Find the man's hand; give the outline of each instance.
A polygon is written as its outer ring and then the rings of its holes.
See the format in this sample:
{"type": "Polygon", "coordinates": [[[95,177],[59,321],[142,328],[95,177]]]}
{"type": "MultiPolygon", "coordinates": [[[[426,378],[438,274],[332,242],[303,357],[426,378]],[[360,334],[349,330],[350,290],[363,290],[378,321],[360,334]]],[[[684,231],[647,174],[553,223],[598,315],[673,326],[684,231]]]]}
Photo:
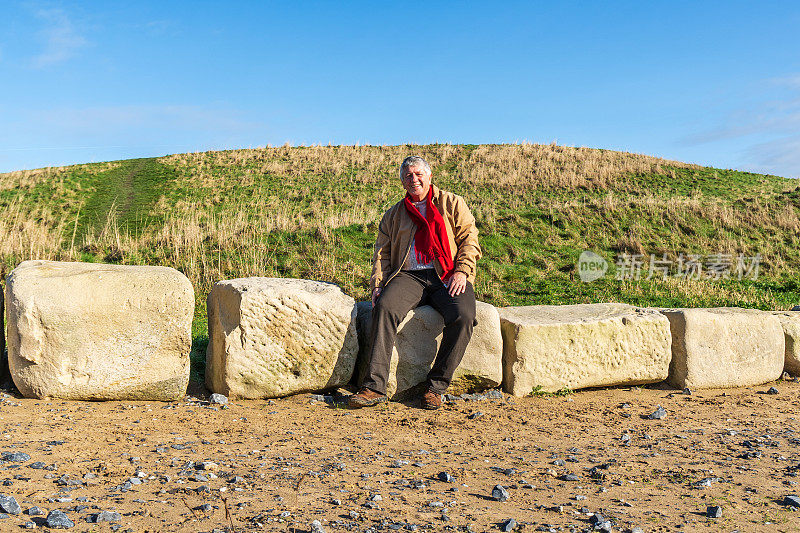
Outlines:
{"type": "Polygon", "coordinates": [[[467,281],[467,276],[463,272],[457,271],[452,276],[448,287],[448,291],[451,297],[457,296],[465,292],[467,281]]]}
{"type": "Polygon", "coordinates": [[[373,308],[375,304],[383,289],[379,288],[375,288],[373,291],[371,300],[372,304],[373,308]]]}

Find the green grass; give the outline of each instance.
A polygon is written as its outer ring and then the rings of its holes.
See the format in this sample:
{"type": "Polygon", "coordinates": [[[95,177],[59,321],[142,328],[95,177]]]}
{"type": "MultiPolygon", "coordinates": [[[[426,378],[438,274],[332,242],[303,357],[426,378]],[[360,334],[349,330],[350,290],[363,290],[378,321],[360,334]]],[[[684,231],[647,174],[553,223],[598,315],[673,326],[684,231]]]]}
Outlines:
{"type": "Polygon", "coordinates": [[[532,397],[563,397],[571,395],[574,391],[568,388],[563,388],[553,392],[549,392],[542,390],[542,385],[536,385],[528,395],[532,397]]]}

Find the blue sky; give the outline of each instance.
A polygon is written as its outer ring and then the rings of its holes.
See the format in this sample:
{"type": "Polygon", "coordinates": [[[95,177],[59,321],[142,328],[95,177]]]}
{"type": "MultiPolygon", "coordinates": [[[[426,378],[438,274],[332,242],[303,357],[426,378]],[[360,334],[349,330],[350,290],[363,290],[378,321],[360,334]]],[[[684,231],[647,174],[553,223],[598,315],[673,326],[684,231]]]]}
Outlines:
{"type": "Polygon", "coordinates": [[[800,178],[800,2],[399,2],[52,2],[11,0],[0,3],[0,171],[203,150],[290,144],[502,143],[523,141],[626,150],[708,165],[800,178]]]}

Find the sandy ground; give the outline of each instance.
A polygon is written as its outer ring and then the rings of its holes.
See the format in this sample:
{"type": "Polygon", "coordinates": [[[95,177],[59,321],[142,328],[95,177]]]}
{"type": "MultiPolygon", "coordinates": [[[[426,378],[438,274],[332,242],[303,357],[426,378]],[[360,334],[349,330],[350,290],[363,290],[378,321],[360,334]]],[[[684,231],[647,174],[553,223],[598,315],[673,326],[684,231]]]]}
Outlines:
{"type": "Polygon", "coordinates": [[[337,408],[306,395],[271,401],[231,401],[225,410],[208,404],[201,390],[179,403],[135,402],[78,402],[30,400],[6,392],[0,401],[1,452],[25,452],[31,459],[9,457],[0,467],[0,493],[14,497],[24,512],[0,519],[1,531],[19,531],[28,521],[43,529],[48,511],[61,508],[75,524],[73,531],[312,531],[312,520],[319,520],[324,531],[498,531],[502,522],[512,517],[521,531],[585,531],[591,529],[592,513],[601,513],[620,532],[639,526],[643,531],[800,531],[800,510],[783,505],[784,496],[800,492],[796,470],[800,465],[800,434],[796,418],[800,383],[777,382],[778,395],[763,394],[770,385],[746,389],[697,391],[690,395],[659,388],[610,389],[578,392],[564,397],[456,401],[433,413],[399,402],[355,412],[337,408]],[[120,513],[118,522],[89,523],[100,510],[120,513]],[[499,483],[511,496],[505,503],[492,499],[492,488],[499,483]],[[663,420],[645,419],[660,404],[668,411],[663,420]],[[709,505],[721,506],[721,518],[706,518],[709,505]],[[44,515],[28,516],[26,510],[38,505],[44,515]],[[439,481],[441,471],[452,475],[454,482],[439,481]],[[576,474],[578,481],[563,480],[565,474],[576,474]]]}

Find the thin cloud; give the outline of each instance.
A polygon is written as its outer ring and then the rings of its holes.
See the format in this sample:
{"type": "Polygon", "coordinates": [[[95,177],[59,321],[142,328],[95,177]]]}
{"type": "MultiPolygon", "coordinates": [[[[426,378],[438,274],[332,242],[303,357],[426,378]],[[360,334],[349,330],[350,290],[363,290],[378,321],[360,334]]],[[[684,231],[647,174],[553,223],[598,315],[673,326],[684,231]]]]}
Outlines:
{"type": "Polygon", "coordinates": [[[756,144],[747,149],[746,156],[755,166],[751,167],[759,172],[767,172],[785,177],[800,178],[800,136],[791,136],[756,144]]]}
{"type": "Polygon", "coordinates": [[[37,68],[45,68],[68,60],[74,57],[80,49],[86,46],[88,42],[76,29],[72,21],[64,10],[59,8],[38,9],[35,16],[44,22],[45,27],[38,33],[43,42],[43,49],[39,54],[32,58],[32,67],[37,68]]]}
{"type": "Polygon", "coordinates": [[[100,131],[114,131],[123,132],[139,128],[155,132],[171,131],[210,132],[225,132],[248,131],[261,126],[260,122],[243,119],[241,110],[185,105],[123,105],[119,106],[103,106],[83,108],[66,108],[35,111],[35,121],[60,130],[70,131],[74,134],[82,134],[100,131]]]}
{"type": "Polygon", "coordinates": [[[783,86],[798,90],[800,90],[800,73],[786,76],[773,78],[769,81],[778,86],[783,86]]]}
{"type": "Polygon", "coordinates": [[[724,125],[698,133],[689,135],[683,138],[681,144],[692,146],[726,140],[735,139],[752,135],[764,133],[774,134],[791,132],[800,129],[800,106],[788,106],[789,102],[785,102],[778,107],[791,108],[783,111],[777,109],[759,110],[741,110],[730,114],[727,118],[724,125]]]}
{"type": "Polygon", "coordinates": [[[679,140],[680,144],[691,146],[744,137],[757,134],[775,134],[782,135],[794,133],[800,129],[800,74],[789,75],[763,80],[758,86],[759,91],[751,104],[737,109],[730,109],[718,124],[705,130],[687,135],[679,140]]]}
{"type": "Polygon", "coordinates": [[[764,80],[759,85],[760,94],[755,95],[750,105],[736,109],[730,109],[716,126],[685,136],[678,142],[685,146],[696,146],[714,143],[731,142],[746,146],[739,151],[744,166],[756,172],[766,172],[778,175],[797,177],[800,173],[800,138],[797,134],[800,129],[800,73],[764,80]]]}
{"type": "Polygon", "coordinates": [[[256,115],[249,110],[223,104],[211,106],[189,105],[129,105],[111,106],[31,108],[6,108],[0,101],[0,115],[3,115],[5,128],[0,131],[0,172],[24,168],[37,168],[48,165],[160,155],[171,153],[236,148],[263,144],[270,135],[275,136],[270,117],[256,115]]]}

